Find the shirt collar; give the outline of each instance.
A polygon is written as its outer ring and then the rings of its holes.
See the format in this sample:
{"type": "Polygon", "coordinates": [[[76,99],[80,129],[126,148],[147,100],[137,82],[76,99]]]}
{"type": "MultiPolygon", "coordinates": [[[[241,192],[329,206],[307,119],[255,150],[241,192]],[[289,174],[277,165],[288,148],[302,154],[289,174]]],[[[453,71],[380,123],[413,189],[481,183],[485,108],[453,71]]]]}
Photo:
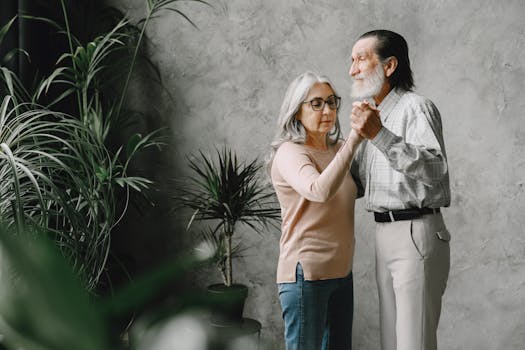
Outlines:
{"type": "Polygon", "coordinates": [[[380,112],[383,121],[387,120],[386,119],[394,108],[401,98],[403,91],[397,88],[393,88],[385,97],[382,102],[381,102],[377,108],[381,113],[380,112]]]}

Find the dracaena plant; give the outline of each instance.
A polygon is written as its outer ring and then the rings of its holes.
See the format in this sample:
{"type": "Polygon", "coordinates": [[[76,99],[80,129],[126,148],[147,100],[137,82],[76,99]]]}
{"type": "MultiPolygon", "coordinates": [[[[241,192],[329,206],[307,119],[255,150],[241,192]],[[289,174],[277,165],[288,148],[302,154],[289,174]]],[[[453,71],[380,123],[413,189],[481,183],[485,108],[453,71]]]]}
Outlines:
{"type": "MultiPolygon", "coordinates": [[[[0,67],[6,93],[2,100],[0,114],[0,215],[4,223],[21,230],[34,225],[41,227],[52,234],[55,242],[68,259],[88,290],[94,290],[104,270],[110,250],[111,231],[126,214],[131,192],[144,193],[153,183],[147,177],[131,175],[130,165],[137,154],[146,149],[160,147],[159,129],[145,135],[134,132],[122,146],[110,145],[110,136],[124,121],[123,105],[149,22],[163,9],[175,11],[188,18],[173,6],[178,0],[145,0],[146,16],[135,25],[122,18],[112,29],[93,38],[90,42],[82,44],[71,31],[66,3],[62,0],[60,4],[63,15],[62,23],[46,18],[24,16],[25,20],[36,20],[49,23],[65,36],[68,48],[59,58],[52,72],[42,79],[34,91],[23,85],[17,74],[4,66],[0,67]],[[124,73],[111,83],[119,93],[107,94],[107,82],[116,72],[124,73]],[[68,109],[60,110],[65,104],[68,109]]],[[[4,36],[15,21],[11,20],[0,28],[0,46],[4,36]]]]}
{"type": "Polygon", "coordinates": [[[207,155],[201,151],[195,156],[188,157],[190,175],[181,181],[176,199],[178,208],[190,208],[192,215],[188,227],[195,221],[209,221],[213,223],[211,227],[204,230],[204,237],[217,251],[216,261],[226,286],[232,286],[232,256],[237,248],[233,244],[232,239],[237,230],[239,224],[244,224],[257,233],[261,233],[280,218],[280,210],[277,204],[273,193],[259,176],[262,169],[261,163],[256,159],[249,162],[241,162],[234,151],[225,146],[222,150],[216,150],[215,157],[207,155]]]}

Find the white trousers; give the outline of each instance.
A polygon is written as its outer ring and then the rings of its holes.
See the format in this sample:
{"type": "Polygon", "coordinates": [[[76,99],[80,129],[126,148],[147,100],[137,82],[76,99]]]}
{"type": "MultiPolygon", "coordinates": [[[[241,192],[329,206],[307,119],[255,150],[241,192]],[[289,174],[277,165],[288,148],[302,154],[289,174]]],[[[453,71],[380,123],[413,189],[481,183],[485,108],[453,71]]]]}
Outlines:
{"type": "Polygon", "coordinates": [[[416,219],[385,223],[377,223],[376,230],[376,276],[379,294],[380,312],[381,346],[382,350],[437,350],[437,344],[436,334],[441,310],[441,299],[446,287],[450,266],[450,249],[449,244],[450,236],[445,226],[441,213],[424,215],[416,219]]]}

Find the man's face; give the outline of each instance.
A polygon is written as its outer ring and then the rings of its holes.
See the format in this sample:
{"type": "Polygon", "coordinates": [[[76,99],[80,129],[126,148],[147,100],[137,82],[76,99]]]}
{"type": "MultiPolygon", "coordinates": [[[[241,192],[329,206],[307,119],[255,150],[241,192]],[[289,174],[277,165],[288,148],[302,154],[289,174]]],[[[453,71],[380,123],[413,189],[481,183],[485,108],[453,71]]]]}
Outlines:
{"type": "Polygon", "coordinates": [[[356,99],[363,99],[377,96],[380,92],[386,80],[384,68],[375,52],[375,47],[377,39],[374,37],[368,37],[357,41],[352,50],[352,63],[349,72],[349,74],[354,80],[351,91],[351,96],[356,99]]]}

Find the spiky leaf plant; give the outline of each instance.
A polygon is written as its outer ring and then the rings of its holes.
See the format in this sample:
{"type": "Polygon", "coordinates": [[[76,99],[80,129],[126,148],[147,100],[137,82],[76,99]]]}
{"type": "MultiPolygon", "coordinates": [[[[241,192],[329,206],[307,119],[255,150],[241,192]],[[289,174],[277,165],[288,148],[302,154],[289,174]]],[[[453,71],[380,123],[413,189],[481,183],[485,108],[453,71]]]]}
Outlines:
{"type": "Polygon", "coordinates": [[[179,206],[188,208],[192,210],[192,215],[188,227],[195,221],[215,221],[215,226],[208,232],[209,240],[224,251],[225,264],[224,281],[226,286],[232,286],[232,238],[239,223],[245,224],[258,233],[262,233],[268,226],[280,218],[280,210],[276,203],[274,195],[259,177],[263,165],[256,159],[249,162],[239,162],[236,153],[227,146],[221,150],[217,150],[215,159],[199,151],[196,157],[188,157],[188,163],[191,173],[183,182],[175,199],[179,206]]]}

